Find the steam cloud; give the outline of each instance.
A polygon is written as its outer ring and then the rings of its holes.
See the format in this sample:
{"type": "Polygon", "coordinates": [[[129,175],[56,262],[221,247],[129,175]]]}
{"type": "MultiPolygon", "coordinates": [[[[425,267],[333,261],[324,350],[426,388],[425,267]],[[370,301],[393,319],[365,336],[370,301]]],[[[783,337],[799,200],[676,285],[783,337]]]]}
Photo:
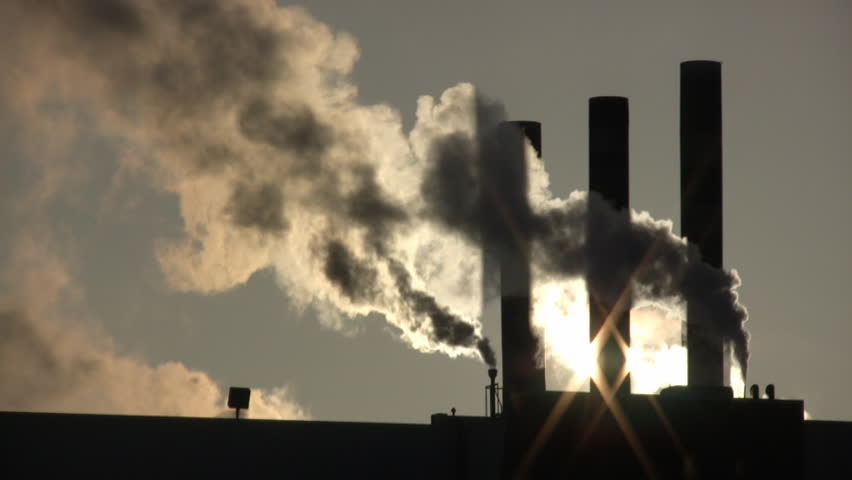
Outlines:
{"type": "Polygon", "coordinates": [[[460,291],[448,296],[433,287],[456,275],[449,268],[473,271],[477,252],[460,239],[444,239],[427,223],[415,221],[410,213],[420,210],[418,189],[423,163],[413,150],[444,129],[473,131],[473,118],[464,111],[473,97],[473,88],[464,84],[449,92],[439,107],[423,105],[421,121],[409,140],[402,135],[398,113],[386,106],[361,106],[347,77],[359,52],[348,35],[337,35],[298,8],[280,8],[271,1],[226,1],[150,2],[122,0],[85,2],[5,2],[0,12],[19,43],[5,52],[15,61],[15,74],[3,77],[4,92],[18,109],[32,112],[48,101],[77,105],[92,113],[99,130],[127,142],[129,152],[145,152],[123,159],[126,171],[142,171],[154,179],[156,186],[179,195],[186,236],[181,240],[164,244],[156,253],[170,286],[182,291],[220,292],[245,282],[253,272],[274,265],[286,290],[301,307],[330,305],[347,316],[380,312],[418,349],[468,355],[480,349],[482,357],[494,361],[469,298],[475,286],[472,278],[453,283],[460,291]],[[462,253],[465,260],[450,268],[444,258],[462,253]],[[63,88],[54,88],[50,79],[60,79],[63,88]]]}
{"type": "MultiPolygon", "coordinates": [[[[34,319],[26,313],[10,308],[0,311],[0,373],[4,379],[0,387],[0,410],[12,410],[123,414],[209,417],[231,415],[226,407],[222,388],[205,373],[191,369],[176,361],[152,366],[139,359],[117,353],[107,346],[80,337],[79,326],[75,336],[55,323],[34,319]]],[[[252,393],[252,404],[247,414],[253,418],[290,419],[304,419],[308,417],[306,411],[292,399],[286,388],[268,390],[255,389],[252,393]]]]}
{"type": "MultiPolygon", "coordinates": [[[[529,192],[523,171],[524,158],[532,158],[532,151],[524,153],[521,132],[506,132],[503,124],[480,130],[479,155],[470,157],[466,167],[460,166],[459,153],[471,149],[458,146],[458,137],[450,136],[438,142],[433,151],[435,157],[424,181],[424,194],[432,217],[447,227],[465,235],[473,242],[479,241],[509,251],[519,232],[526,232],[534,246],[531,260],[541,276],[586,277],[604,289],[600,293],[608,304],[614,304],[621,293],[621,285],[632,284],[636,303],[675,304],[685,302],[695,305],[697,318],[689,319],[701,326],[703,335],[719,338],[731,345],[737,362],[745,375],[748,358],[748,335],[743,326],[748,314],[735,295],[740,282],[736,271],[727,272],[703,263],[695,246],[673,234],[670,222],[656,221],[646,213],[632,212],[630,218],[616,211],[597,193],[575,195],[569,200],[554,199],[546,187],[546,177],[532,180],[540,192],[529,192]],[[589,231],[594,231],[595,245],[585,242],[589,231]],[[499,191],[499,198],[494,198],[492,191],[499,191]],[[499,227],[510,223],[511,228],[499,227]]],[[[533,169],[530,173],[541,176],[544,172],[533,169]]]]}
{"type": "Polygon", "coordinates": [[[91,112],[99,130],[124,141],[132,153],[122,160],[125,171],[145,171],[158,187],[178,195],[185,229],[184,239],[163,243],[156,253],[169,285],[178,290],[212,293],[238,286],[258,270],[274,265],[284,290],[303,308],[313,306],[348,317],[380,312],[416,350],[479,356],[492,366],[496,360],[478,321],[480,313],[480,253],[483,243],[509,250],[519,232],[529,232],[535,271],[546,276],[632,278],[638,300],[699,303],[709,332],[732,342],[743,369],[747,359],[746,313],[735,296],[738,276],[703,265],[686,242],[672,234],[670,224],[635,213],[629,223],[594,197],[553,198],[543,167],[518,161],[528,147],[501,127],[506,115],[500,103],[478,96],[471,85],[461,84],[445,91],[439,99],[420,97],[415,127],[405,136],[397,111],[385,105],[362,106],[348,76],[359,54],[352,38],[332,31],[299,8],[280,8],[272,0],[4,2],[0,13],[11,40],[3,52],[15,66],[0,76],[4,95],[19,111],[32,112],[51,100],[77,105],[91,112]],[[587,249],[584,242],[587,227],[601,229],[602,244],[587,249]]]}
{"type": "MultiPolygon", "coordinates": [[[[226,406],[222,388],[207,374],[178,362],[168,362],[152,365],[133,355],[118,351],[110,337],[90,322],[82,320],[81,292],[66,264],[53,253],[55,249],[49,232],[42,227],[30,227],[19,232],[11,249],[12,258],[8,268],[0,278],[10,295],[0,297],[0,387],[0,410],[8,410],[210,417],[232,415],[226,406]]],[[[294,400],[286,387],[270,389],[253,389],[251,405],[247,413],[252,418],[288,419],[305,419],[309,416],[306,410],[294,400]]]]}

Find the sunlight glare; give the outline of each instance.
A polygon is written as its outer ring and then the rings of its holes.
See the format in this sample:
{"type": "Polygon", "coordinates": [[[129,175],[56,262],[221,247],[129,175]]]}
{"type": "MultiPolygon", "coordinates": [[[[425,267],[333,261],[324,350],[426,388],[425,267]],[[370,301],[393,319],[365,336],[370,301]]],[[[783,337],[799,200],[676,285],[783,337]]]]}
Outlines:
{"type": "MultiPolygon", "coordinates": [[[[584,281],[580,280],[542,282],[534,285],[534,302],[533,325],[545,339],[544,354],[549,382],[553,389],[572,391],[588,391],[589,378],[593,374],[595,365],[594,356],[595,346],[589,343],[589,322],[588,297],[584,281]]],[[[687,381],[687,350],[681,343],[681,326],[684,313],[682,306],[655,304],[641,302],[631,310],[631,346],[627,354],[627,366],[630,372],[633,393],[657,393],[660,389],[673,385],[685,385],[687,381]]],[[[739,372],[731,370],[732,386],[739,372]]]]}
{"type": "Polygon", "coordinates": [[[580,391],[588,389],[588,382],[594,367],[593,346],[589,344],[589,318],[585,285],[581,279],[565,282],[550,282],[534,285],[534,300],[533,325],[546,338],[544,355],[549,376],[556,379],[556,389],[569,391],[580,391]]]}
{"type": "Polygon", "coordinates": [[[681,314],[678,310],[656,305],[647,304],[635,307],[631,311],[631,346],[628,352],[628,368],[631,373],[631,389],[633,393],[655,393],[663,388],[674,385],[685,385],[687,381],[687,350],[680,342],[681,332],[681,314]]]}
{"type": "Polygon", "coordinates": [[[731,366],[729,373],[729,384],[733,390],[734,398],[745,398],[745,380],[743,377],[741,368],[731,356],[730,361],[731,366]]]}

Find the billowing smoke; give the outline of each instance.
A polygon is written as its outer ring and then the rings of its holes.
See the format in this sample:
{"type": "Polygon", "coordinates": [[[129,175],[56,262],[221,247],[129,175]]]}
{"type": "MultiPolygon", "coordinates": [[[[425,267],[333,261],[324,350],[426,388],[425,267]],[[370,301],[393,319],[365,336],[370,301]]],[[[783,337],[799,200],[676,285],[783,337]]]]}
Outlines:
{"type": "Polygon", "coordinates": [[[267,183],[255,187],[237,183],[232,193],[229,203],[225,209],[225,213],[231,215],[230,220],[237,226],[249,228],[255,228],[266,233],[273,233],[283,231],[286,227],[286,221],[283,216],[283,210],[282,206],[283,196],[279,188],[275,184],[267,183]]]}
{"type": "MultiPolygon", "coordinates": [[[[92,341],[92,335],[81,335],[79,325],[74,333],[56,323],[37,320],[25,312],[9,308],[0,310],[0,372],[4,381],[0,385],[0,410],[11,410],[66,412],[209,417],[229,415],[222,388],[204,372],[192,369],[178,362],[169,362],[154,366],[134,357],[117,353],[109,346],[92,341]]],[[[254,389],[248,415],[253,418],[290,419],[304,419],[308,417],[306,411],[294,401],[286,388],[268,390],[254,389]]]]}
{"type": "Polygon", "coordinates": [[[533,176],[531,183],[537,192],[527,192],[525,183],[516,182],[527,173],[518,167],[531,152],[524,153],[518,145],[522,138],[520,132],[506,132],[507,125],[499,125],[480,132],[480,157],[471,156],[466,167],[459,166],[459,152],[464,152],[456,136],[448,136],[435,143],[433,165],[423,183],[429,214],[448,228],[467,236],[470,240],[508,249],[518,235],[528,236],[533,245],[531,260],[537,272],[545,277],[587,277],[603,288],[600,293],[608,304],[613,304],[622,293],[620,285],[632,284],[635,304],[657,303],[669,305],[687,302],[696,306],[697,318],[689,319],[702,326],[702,333],[719,338],[732,346],[735,357],[745,376],[748,357],[748,334],[743,327],[748,313],[738,301],[736,290],[741,283],[736,271],[726,272],[702,262],[697,248],[672,233],[671,222],[653,220],[647,213],[632,212],[629,219],[596,193],[574,195],[568,200],[555,199],[547,189],[546,173],[539,168],[527,168],[533,176]],[[477,162],[482,162],[480,184],[475,189],[477,162]],[[584,241],[591,230],[597,241],[593,246],[584,241]],[[490,198],[493,191],[498,192],[496,199],[490,198]]]}
{"type": "Polygon", "coordinates": [[[418,191],[425,160],[417,153],[445,130],[469,134],[475,129],[473,87],[463,84],[447,92],[438,106],[421,100],[420,119],[409,139],[402,134],[398,112],[384,105],[366,106],[357,103],[357,91],[347,77],[359,53],[351,37],[335,33],[299,8],[280,8],[272,1],[115,1],[5,2],[0,11],[17,44],[6,49],[15,73],[2,78],[4,95],[19,112],[37,112],[46,103],[73,105],[88,112],[98,131],[121,141],[129,155],[122,159],[122,171],[146,174],[160,188],[178,195],[185,228],[184,238],[161,242],[156,254],[168,282],[174,289],[211,293],[226,290],[246,281],[253,272],[274,265],[282,285],[300,307],[336,311],[347,317],[380,312],[419,350],[480,356],[492,364],[495,356],[481,333],[476,300],[477,250],[460,238],[446,238],[435,226],[414,217],[423,205],[418,191]]]}
{"type": "Polygon", "coordinates": [[[431,331],[430,338],[435,342],[450,345],[477,349],[485,362],[492,367],[496,365],[496,358],[487,339],[477,336],[473,326],[465,322],[437,303],[436,299],[431,295],[423,291],[412,288],[410,274],[401,263],[393,261],[389,266],[390,270],[396,281],[397,292],[402,303],[416,318],[423,317],[428,318],[431,324],[431,331]]]}
{"type": "MultiPolygon", "coordinates": [[[[743,324],[748,318],[746,309],[738,302],[736,290],[741,283],[736,271],[727,272],[702,262],[696,248],[685,240],[673,234],[670,222],[656,221],[646,213],[632,213],[630,222],[620,221],[617,213],[599,196],[592,194],[586,199],[586,217],[591,220],[584,227],[599,229],[594,238],[600,238],[599,244],[585,250],[583,265],[587,274],[600,280],[595,284],[606,285],[605,278],[613,278],[615,286],[627,284],[622,279],[630,279],[637,302],[649,301],[668,304],[686,302],[696,306],[694,312],[698,317],[689,320],[703,326],[703,333],[719,338],[732,346],[735,357],[745,375],[748,361],[748,336],[743,324]]],[[[574,265],[577,255],[562,251],[568,257],[568,261],[559,261],[558,252],[546,250],[549,241],[545,240],[545,248],[539,253],[542,267],[555,273],[566,273],[566,265],[574,265]]],[[[545,213],[545,225],[561,230],[567,227],[580,232],[584,225],[573,221],[565,224],[565,215],[545,213]]],[[[611,290],[609,300],[613,301],[620,292],[611,290]]]]}
{"type": "Polygon", "coordinates": [[[216,293],[244,283],[255,271],[274,266],[281,284],[297,305],[350,317],[381,313],[416,350],[479,356],[492,365],[495,357],[480,329],[481,247],[485,243],[507,251],[530,239],[535,271],[559,278],[593,275],[630,276],[638,298],[667,302],[689,301],[702,305],[711,332],[733,342],[740,362],[745,366],[747,338],[741,326],[746,314],[736,300],[737,275],[704,266],[686,243],[672,234],[670,225],[636,214],[631,222],[615,222],[617,216],[594,197],[554,198],[547,189],[547,175],[540,166],[521,163],[526,147],[519,137],[506,133],[504,107],[477,95],[472,86],[463,83],[444,92],[440,98],[420,97],[414,129],[405,136],[398,113],[387,105],[360,105],[349,75],[359,52],[350,36],[335,33],[299,8],[280,8],[272,0],[100,1],[3,2],[0,13],[9,41],[2,49],[11,66],[0,73],[4,98],[17,110],[37,118],[42,105],[58,102],[85,109],[101,133],[123,141],[122,172],[144,172],[155,186],[178,196],[184,225],[183,238],[162,242],[156,254],[169,285],[177,290],[216,293]],[[606,233],[602,245],[585,249],[586,216],[606,233]]]}
{"type": "MultiPolygon", "coordinates": [[[[19,231],[10,250],[11,257],[7,270],[0,275],[0,282],[8,294],[0,297],[0,410],[210,417],[232,415],[227,409],[223,388],[207,374],[175,361],[153,365],[135,355],[119,350],[110,336],[86,317],[83,293],[70,269],[55,253],[56,248],[49,232],[42,226],[19,231]]],[[[253,418],[286,419],[304,419],[310,416],[285,387],[270,389],[253,389],[251,405],[246,414],[253,418]]]]}

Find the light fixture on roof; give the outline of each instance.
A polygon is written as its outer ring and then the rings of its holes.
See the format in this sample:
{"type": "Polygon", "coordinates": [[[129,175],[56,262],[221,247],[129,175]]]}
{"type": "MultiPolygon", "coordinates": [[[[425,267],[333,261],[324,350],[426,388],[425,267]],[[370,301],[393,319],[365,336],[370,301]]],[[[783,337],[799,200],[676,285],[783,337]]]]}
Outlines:
{"type": "Polygon", "coordinates": [[[241,387],[230,387],[229,390],[228,403],[228,407],[235,409],[235,418],[239,420],[239,414],[241,409],[249,409],[249,404],[251,391],[249,388],[241,387]]]}

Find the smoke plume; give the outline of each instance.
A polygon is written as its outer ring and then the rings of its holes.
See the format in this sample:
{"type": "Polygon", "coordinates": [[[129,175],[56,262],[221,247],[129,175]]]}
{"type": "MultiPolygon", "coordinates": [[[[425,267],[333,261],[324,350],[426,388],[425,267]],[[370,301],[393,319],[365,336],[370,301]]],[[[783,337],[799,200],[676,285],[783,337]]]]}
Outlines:
{"type": "Polygon", "coordinates": [[[61,102],[87,110],[103,135],[121,140],[134,155],[121,160],[125,171],[145,173],[160,188],[178,195],[185,228],[183,239],[162,242],[156,254],[168,282],[176,290],[215,293],[243,283],[256,271],[274,265],[286,292],[302,307],[332,305],[345,316],[381,312],[416,349],[474,356],[478,346],[484,358],[494,360],[469,297],[474,291],[473,277],[459,280],[456,272],[474,269],[476,249],[459,239],[443,239],[434,226],[411,217],[422,208],[418,192],[424,164],[414,150],[444,130],[472,132],[476,125],[468,110],[474,97],[471,85],[461,85],[448,92],[437,106],[422,103],[421,118],[409,139],[402,134],[398,113],[385,105],[367,106],[357,103],[357,91],[347,78],[359,53],[351,37],[335,33],[299,8],[280,8],[271,1],[196,1],[181,2],[120,0],[87,2],[5,2],[1,12],[18,43],[6,51],[15,63],[14,74],[2,77],[4,93],[19,111],[34,112],[47,102],[61,102]],[[434,287],[453,277],[453,294],[434,287]],[[458,256],[466,259],[452,267],[446,260],[458,256]]]}
{"type": "MultiPolygon", "coordinates": [[[[120,351],[110,336],[85,316],[84,293],[75,280],[68,265],[55,254],[54,241],[46,227],[32,227],[19,232],[10,251],[11,261],[0,279],[9,294],[0,298],[0,387],[0,410],[211,417],[229,415],[222,387],[204,372],[174,361],[153,365],[134,355],[120,351]]],[[[254,389],[248,415],[253,418],[288,419],[308,419],[308,412],[294,400],[286,387],[270,389],[254,389]]]]}
{"type": "Polygon", "coordinates": [[[121,171],[144,173],[156,187],[178,196],[184,227],[183,238],[163,241],[155,254],[167,281],[175,290],[215,293],[243,284],[255,271],[274,266],[283,288],[299,307],[339,312],[344,318],[379,312],[418,350],[480,357],[492,365],[495,357],[480,328],[481,251],[484,244],[510,252],[529,239],[535,272],[550,277],[630,277],[639,300],[701,304],[708,330],[732,342],[743,366],[747,358],[747,337],[742,327],[746,311],[736,302],[737,275],[704,266],[686,242],[672,234],[670,225],[637,213],[626,223],[593,196],[557,199],[547,189],[547,174],[539,164],[522,162],[528,147],[519,136],[506,132],[504,106],[478,95],[470,84],[459,84],[437,97],[420,97],[413,129],[406,136],[398,113],[387,105],[361,105],[349,76],[359,53],[353,40],[310,17],[303,9],[278,7],[272,0],[102,1],[3,2],[0,13],[9,41],[2,49],[11,66],[0,73],[3,96],[23,117],[39,118],[45,104],[60,102],[86,110],[100,133],[126,145],[121,171]],[[603,242],[588,250],[583,246],[587,228],[601,228],[603,242]]]}
{"type": "MultiPolygon", "coordinates": [[[[0,387],[0,410],[10,410],[86,413],[210,417],[228,415],[222,388],[204,372],[191,369],[178,362],[167,362],[154,367],[135,357],[119,354],[107,345],[93,343],[91,333],[82,335],[79,325],[73,332],[54,323],[36,320],[26,313],[11,307],[0,311],[0,373],[4,379],[0,387]]],[[[252,391],[252,403],[247,413],[251,418],[304,419],[309,417],[302,407],[293,401],[286,388],[268,390],[256,389],[252,391]]]]}
{"type": "Polygon", "coordinates": [[[459,137],[451,135],[437,141],[432,153],[432,168],[426,171],[423,191],[431,218],[468,238],[471,243],[479,243],[510,252],[513,244],[531,242],[533,246],[531,261],[538,274],[546,278],[585,277],[602,288],[601,295],[608,304],[614,304],[621,293],[621,285],[632,284],[636,304],[651,303],[674,305],[686,302],[696,306],[697,318],[689,319],[702,327],[702,334],[720,339],[731,345],[736,360],[745,375],[748,361],[748,334],[744,329],[747,313],[735,294],[741,282],[736,271],[727,272],[702,262],[697,248],[672,233],[671,222],[653,220],[650,215],[633,211],[629,217],[614,209],[597,193],[573,195],[569,200],[554,199],[547,189],[546,173],[539,169],[524,168],[526,158],[535,159],[530,147],[524,153],[522,133],[510,124],[489,124],[481,121],[478,142],[479,156],[469,156],[466,167],[459,155],[474,148],[459,146],[459,137]],[[528,192],[527,172],[541,177],[530,182],[539,192],[528,192]],[[591,231],[598,242],[589,245],[585,240],[591,231]]]}

